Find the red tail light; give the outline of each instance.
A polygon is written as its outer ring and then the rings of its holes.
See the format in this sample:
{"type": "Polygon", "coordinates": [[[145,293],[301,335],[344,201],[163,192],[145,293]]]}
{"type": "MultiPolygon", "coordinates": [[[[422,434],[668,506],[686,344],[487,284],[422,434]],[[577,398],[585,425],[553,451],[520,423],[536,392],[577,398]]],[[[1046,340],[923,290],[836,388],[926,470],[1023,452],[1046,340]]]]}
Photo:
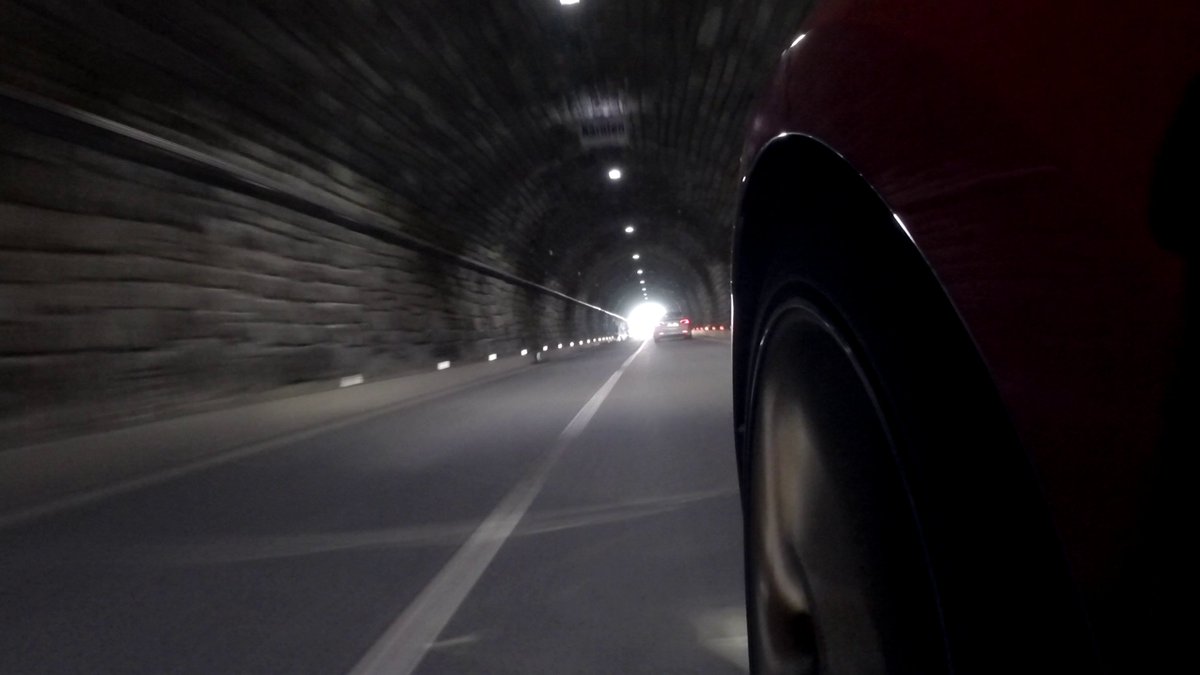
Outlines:
{"type": "Polygon", "coordinates": [[[679,323],[682,325],[688,325],[690,324],[690,320],[686,318],[682,318],[679,323]]]}

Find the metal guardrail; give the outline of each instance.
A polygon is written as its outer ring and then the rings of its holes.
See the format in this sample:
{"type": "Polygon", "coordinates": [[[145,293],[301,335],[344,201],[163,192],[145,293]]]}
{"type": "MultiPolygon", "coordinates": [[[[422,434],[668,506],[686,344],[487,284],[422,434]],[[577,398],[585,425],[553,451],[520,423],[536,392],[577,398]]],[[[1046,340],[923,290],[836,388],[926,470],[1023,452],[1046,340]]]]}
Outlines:
{"type": "Polygon", "coordinates": [[[340,212],[336,207],[324,204],[314,197],[302,195],[277,181],[213,156],[115,121],[30,93],[0,83],[0,115],[20,125],[42,133],[81,144],[196,180],[244,194],[342,227],[375,240],[441,259],[494,278],[584,307],[624,321],[625,317],[552,288],[522,278],[412,236],[396,232],[378,223],[365,222],[340,212]]]}

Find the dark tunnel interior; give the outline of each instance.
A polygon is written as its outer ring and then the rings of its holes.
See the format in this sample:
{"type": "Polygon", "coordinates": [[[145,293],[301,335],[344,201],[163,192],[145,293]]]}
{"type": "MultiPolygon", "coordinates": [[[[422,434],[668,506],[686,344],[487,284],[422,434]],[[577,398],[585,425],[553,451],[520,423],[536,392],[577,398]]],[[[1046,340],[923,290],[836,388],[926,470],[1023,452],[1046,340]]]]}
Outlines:
{"type": "Polygon", "coordinates": [[[0,279],[4,295],[0,379],[22,387],[0,402],[0,428],[15,441],[69,428],[153,417],[211,400],[354,373],[375,377],[425,368],[437,360],[470,361],[553,342],[614,335],[620,318],[645,297],[709,324],[728,324],[730,232],[738,183],[738,158],[749,107],[808,2],[625,1],[597,2],[434,0],[327,2],[89,2],[32,0],[0,2],[0,279]]]}
{"type": "Polygon", "coordinates": [[[1159,672],[1186,660],[1187,632],[1176,611],[1188,574],[1186,459],[1197,446],[1195,192],[1200,141],[1200,2],[1183,0],[1132,5],[1062,0],[0,0],[0,673],[463,675],[741,673],[1159,672]]]}

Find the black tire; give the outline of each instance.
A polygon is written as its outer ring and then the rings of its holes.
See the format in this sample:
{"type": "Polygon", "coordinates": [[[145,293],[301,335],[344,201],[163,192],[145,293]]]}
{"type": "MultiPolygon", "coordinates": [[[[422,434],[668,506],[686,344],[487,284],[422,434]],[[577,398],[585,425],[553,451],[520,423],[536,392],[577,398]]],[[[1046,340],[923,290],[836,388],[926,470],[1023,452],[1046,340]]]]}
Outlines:
{"type": "Polygon", "coordinates": [[[747,521],[748,605],[755,673],[947,673],[939,609],[917,523],[901,475],[894,463],[891,433],[866,372],[836,321],[823,308],[799,295],[783,295],[764,319],[762,345],[755,371],[755,403],[748,433],[751,457],[749,514],[747,521]]]}
{"type": "Polygon", "coordinates": [[[764,673],[1078,672],[1094,663],[1085,627],[1038,490],[981,359],[938,284],[914,250],[904,254],[885,247],[864,247],[842,226],[806,227],[797,242],[766,263],[767,272],[751,305],[756,308],[745,386],[744,429],[739,439],[745,509],[747,595],[752,670],[764,673]]]}

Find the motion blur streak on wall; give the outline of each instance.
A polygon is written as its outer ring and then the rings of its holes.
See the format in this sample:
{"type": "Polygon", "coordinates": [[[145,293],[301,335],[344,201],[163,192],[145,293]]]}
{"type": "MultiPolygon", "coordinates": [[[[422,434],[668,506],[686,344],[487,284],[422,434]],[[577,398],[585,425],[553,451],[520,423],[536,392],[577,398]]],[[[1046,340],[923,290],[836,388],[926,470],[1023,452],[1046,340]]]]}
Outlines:
{"type": "Polygon", "coordinates": [[[277,183],[219,160],[196,162],[205,155],[146,144],[135,133],[111,133],[94,121],[80,122],[53,108],[26,104],[34,98],[0,89],[0,125],[5,141],[0,167],[0,286],[3,290],[0,341],[0,425],[9,446],[97,423],[127,421],[188,408],[190,404],[301,382],[365,373],[370,377],[422,368],[442,359],[474,360],[496,352],[516,354],[523,344],[570,335],[613,333],[617,317],[559,292],[387,228],[398,224],[360,207],[352,210],[375,225],[343,216],[327,194],[302,185],[277,183]]]}

